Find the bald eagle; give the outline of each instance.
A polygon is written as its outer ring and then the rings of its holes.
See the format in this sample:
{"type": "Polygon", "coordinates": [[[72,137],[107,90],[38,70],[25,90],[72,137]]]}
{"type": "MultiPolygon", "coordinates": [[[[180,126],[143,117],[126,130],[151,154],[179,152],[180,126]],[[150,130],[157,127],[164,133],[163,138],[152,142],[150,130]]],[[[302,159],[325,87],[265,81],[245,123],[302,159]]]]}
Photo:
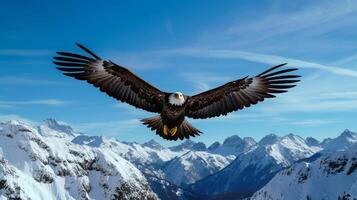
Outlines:
{"type": "Polygon", "coordinates": [[[294,87],[300,76],[288,73],[298,70],[295,68],[291,68],[281,69],[281,67],[287,63],[275,66],[253,77],[246,77],[229,82],[223,85],[205,92],[191,96],[185,95],[180,92],[164,92],[145,81],[124,67],[107,60],[103,60],[85,47],[79,44],[76,44],[83,50],[89,54],[89,56],[80,55],[66,52],[57,52],[58,56],[54,57],[54,64],[58,65],[57,69],[62,71],[64,75],[80,80],[84,80],[98,88],[103,92],[116,99],[136,107],[159,115],[141,120],[143,124],[150,128],[163,138],[168,140],[187,139],[191,136],[194,137],[202,132],[192,126],[185,118],[202,119],[217,117],[255,104],[262,101],[266,98],[273,98],[275,93],[282,93],[287,92],[287,89],[294,87]]]}

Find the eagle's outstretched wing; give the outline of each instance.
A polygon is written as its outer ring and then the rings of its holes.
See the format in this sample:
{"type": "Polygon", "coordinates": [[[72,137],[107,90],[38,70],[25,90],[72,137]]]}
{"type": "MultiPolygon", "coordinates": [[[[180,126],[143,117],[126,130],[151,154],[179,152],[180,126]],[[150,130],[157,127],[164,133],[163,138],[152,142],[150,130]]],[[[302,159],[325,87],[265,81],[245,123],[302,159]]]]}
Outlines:
{"type": "Polygon", "coordinates": [[[159,90],[131,72],[129,70],[110,61],[103,60],[83,46],[79,44],[77,45],[93,57],[89,57],[72,53],[64,52],[56,52],[61,56],[54,57],[54,64],[58,65],[57,69],[58,69],[64,72],[63,74],[67,76],[73,77],[79,80],[84,80],[98,88],[102,91],[115,98],[116,99],[147,111],[160,113],[164,96],[164,93],[159,90]]]}
{"type": "Polygon", "coordinates": [[[294,83],[298,82],[299,75],[284,74],[290,72],[297,70],[296,68],[290,68],[277,71],[275,70],[286,64],[282,64],[277,66],[273,67],[254,77],[245,77],[245,78],[230,82],[226,84],[216,88],[193,96],[188,99],[186,110],[186,116],[196,119],[199,118],[201,119],[215,117],[222,115],[225,115],[230,112],[242,109],[265,99],[266,98],[271,98],[276,97],[272,94],[287,92],[287,89],[296,86],[294,83]]]}

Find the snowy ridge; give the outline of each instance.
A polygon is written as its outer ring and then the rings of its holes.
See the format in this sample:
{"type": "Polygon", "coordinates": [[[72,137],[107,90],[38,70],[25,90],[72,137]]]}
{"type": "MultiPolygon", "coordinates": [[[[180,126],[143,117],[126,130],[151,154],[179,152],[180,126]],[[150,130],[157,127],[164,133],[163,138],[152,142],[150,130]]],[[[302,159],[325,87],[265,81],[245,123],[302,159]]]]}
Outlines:
{"type": "Polygon", "coordinates": [[[340,198],[355,197],[356,185],[357,157],[357,134],[346,129],[339,137],[332,139],[327,139],[320,143],[314,138],[304,138],[291,134],[281,137],[271,134],[266,136],[258,142],[251,138],[241,138],[236,135],[227,138],[222,144],[215,142],[207,148],[204,143],[188,140],[179,145],[171,147],[164,147],[152,139],[144,144],[121,142],[115,139],[102,136],[90,136],[76,132],[68,125],[60,123],[53,119],[49,119],[37,127],[15,120],[0,124],[0,199],[90,199],[175,199],[179,200],[196,199],[240,199],[250,197],[254,194],[254,199],[329,199],[326,195],[321,197],[325,191],[310,192],[317,190],[314,186],[322,185],[336,194],[332,199],[340,198]],[[338,186],[334,187],[335,182],[338,186]]]}
{"type": "Polygon", "coordinates": [[[227,157],[202,151],[189,151],[181,156],[168,161],[166,165],[164,165],[163,170],[166,179],[177,185],[182,186],[186,186],[195,182],[201,179],[222,169],[229,164],[232,160],[227,157]]]}
{"type": "Polygon", "coordinates": [[[342,151],[329,152],[325,151],[321,155],[314,159],[309,159],[299,162],[284,170],[278,173],[270,182],[253,195],[252,199],[267,200],[302,199],[353,199],[357,198],[357,145],[348,148],[342,151]]]}
{"type": "Polygon", "coordinates": [[[298,136],[291,134],[281,137],[272,134],[265,137],[255,146],[247,152],[240,154],[232,163],[222,170],[193,184],[190,188],[197,193],[203,194],[205,195],[232,194],[236,197],[248,197],[254,193],[257,190],[262,187],[279,171],[284,167],[291,165],[294,162],[303,158],[306,158],[321,150],[317,147],[311,147],[306,144],[305,140],[298,136]]]}
{"type": "Polygon", "coordinates": [[[229,156],[234,157],[240,154],[248,151],[256,145],[257,143],[253,138],[247,137],[243,138],[243,139],[236,135],[234,135],[229,137],[224,140],[223,145],[218,142],[213,143],[210,147],[208,147],[209,152],[222,155],[225,156],[229,156]]]}
{"type": "Polygon", "coordinates": [[[357,133],[355,133],[347,129],[341,134],[341,135],[336,138],[332,139],[327,139],[323,141],[321,145],[324,150],[343,150],[348,149],[348,148],[357,144],[357,133]]]}
{"type": "Polygon", "coordinates": [[[141,172],[129,162],[124,159],[113,152],[87,146],[79,145],[69,142],[74,137],[69,134],[62,132],[61,137],[50,136],[54,133],[60,130],[50,130],[51,134],[41,134],[36,128],[18,121],[11,121],[7,123],[1,123],[0,136],[0,199],[7,199],[11,198],[26,199],[101,199],[128,198],[157,199],[156,195],[150,189],[147,181],[141,172]]]}

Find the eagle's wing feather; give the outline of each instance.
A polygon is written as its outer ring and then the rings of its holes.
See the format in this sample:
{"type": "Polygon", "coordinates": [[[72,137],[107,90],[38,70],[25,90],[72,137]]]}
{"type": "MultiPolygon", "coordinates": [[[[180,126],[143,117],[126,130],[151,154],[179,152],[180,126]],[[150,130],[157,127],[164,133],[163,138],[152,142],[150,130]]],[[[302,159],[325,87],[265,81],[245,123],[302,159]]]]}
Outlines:
{"type": "Polygon", "coordinates": [[[59,66],[58,69],[64,72],[63,74],[67,76],[73,77],[79,80],[84,80],[98,88],[103,92],[116,99],[147,111],[161,113],[162,103],[164,97],[164,93],[125,68],[110,61],[103,60],[83,46],[79,44],[77,45],[93,57],[89,57],[72,53],[64,52],[56,52],[61,56],[54,57],[54,63],[59,66]]]}
{"type": "Polygon", "coordinates": [[[296,86],[294,83],[298,82],[299,75],[289,75],[285,73],[297,70],[296,68],[290,68],[277,71],[277,69],[286,64],[282,64],[271,68],[254,77],[247,77],[234,81],[213,89],[193,96],[188,99],[186,110],[186,116],[196,119],[199,118],[201,119],[215,117],[222,115],[225,115],[230,112],[245,108],[264,100],[266,98],[273,98],[275,93],[283,93],[288,91],[286,89],[296,86]]]}

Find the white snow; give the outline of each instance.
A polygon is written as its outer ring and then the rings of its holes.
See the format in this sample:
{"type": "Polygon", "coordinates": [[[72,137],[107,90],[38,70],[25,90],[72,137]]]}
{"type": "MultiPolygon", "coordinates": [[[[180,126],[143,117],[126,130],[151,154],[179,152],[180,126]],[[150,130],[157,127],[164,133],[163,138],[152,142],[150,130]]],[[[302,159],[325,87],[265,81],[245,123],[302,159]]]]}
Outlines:
{"type": "Polygon", "coordinates": [[[208,153],[203,151],[189,151],[181,156],[171,160],[164,166],[163,170],[166,179],[177,185],[181,186],[185,186],[189,184],[193,183],[201,179],[222,169],[228,165],[232,161],[229,157],[225,157],[221,155],[208,153]]]}
{"type": "Polygon", "coordinates": [[[355,146],[343,151],[327,152],[323,152],[321,157],[315,160],[308,160],[297,163],[286,169],[280,172],[266,185],[261,189],[255,193],[252,199],[261,200],[273,200],[296,199],[344,199],[343,195],[351,197],[345,199],[352,199],[357,197],[357,145],[355,146]]]}
{"type": "Polygon", "coordinates": [[[37,128],[19,121],[12,121],[1,124],[0,137],[0,180],[3,185],[0,197],[4,199],[17,197],[23,199],[44,199],[48,200],[55,199],[111,199],[121,191],[127,196],[147,197],[151,196],[156,198],[155,194],[148,188],[148,184],[146,179],[140,171],[132,164],[114,152],[88,146],[80,145],[70,142],[74,135],[66,129],[57,129],[59,126],[50,126],[46,123],[37,128]],[[122,185],[128,186],[123,190],[122,185]]]}

